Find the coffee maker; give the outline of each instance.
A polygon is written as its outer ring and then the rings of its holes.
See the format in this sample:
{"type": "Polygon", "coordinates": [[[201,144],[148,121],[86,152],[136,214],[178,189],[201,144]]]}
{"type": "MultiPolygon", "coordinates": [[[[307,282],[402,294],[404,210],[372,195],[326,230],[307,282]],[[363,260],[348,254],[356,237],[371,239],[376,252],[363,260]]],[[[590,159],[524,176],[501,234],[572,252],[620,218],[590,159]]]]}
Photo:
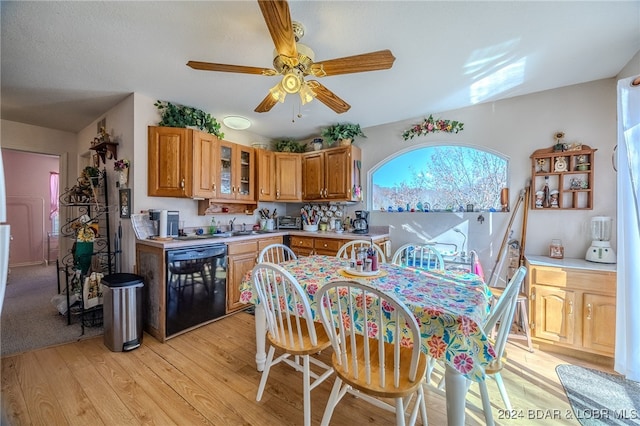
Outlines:
{"type": "Polygon", "coordinates": [[[353,227],[353,233],[358,234],[365,234],[369,232],[368,225],[368,220],[369,212],[367,211],[357,210],[359,211],[355,211],[355,218],[352,225],[353,227]]]}

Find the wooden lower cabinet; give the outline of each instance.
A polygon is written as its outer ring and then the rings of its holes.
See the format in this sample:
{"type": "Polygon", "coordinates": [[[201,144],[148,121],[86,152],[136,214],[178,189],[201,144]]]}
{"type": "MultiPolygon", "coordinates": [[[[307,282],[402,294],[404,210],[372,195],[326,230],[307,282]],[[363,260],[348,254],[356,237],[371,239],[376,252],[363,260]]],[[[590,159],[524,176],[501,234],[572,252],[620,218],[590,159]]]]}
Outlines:
{"type": "MultiPolygon", "coordinates": [[[[309,236],[290,236],[290,247],[294,252],[298,256],[320,255],[335,256],[342,245],[351,240],[352,239],[345,239],[321,237],[309,236]]],[[[388,238],[379,238],[374,240],[375,243],[382,247],[388,260],[390,260],[388,253],[389,249],[388,238]]]]}
{"type": "MultiPolygon", "coordinates": [[[[592,266],[587,261],[576,260],[579,267],[555,266],[547,264],[538,264],[527,259],[529,296],[530,304],[532,338],[538,342],[613,357],[615,346],[616,286],[616,273],[612,270],[602,270],[596,265],[592,265],[593,269],[585,269],[592,266]]],[[[570,266],[575,263],[569,260],[570,266]]],[[[554,260],[548,259],[549,263],[554,260]]]]}
{"type": "Polygon", "coordinates": [[[227,301],[226,310],[227,314],[234,312],[247,307],[248,306],[240,301],[240,287],[243,277],[252,270],[256,263],[259,254],[262,249],[268,245],[283,242],[283,237],[274,237],[255,239],[239,242],[229,243],[227,247],[228,251],[227,268],[227,301]]]}

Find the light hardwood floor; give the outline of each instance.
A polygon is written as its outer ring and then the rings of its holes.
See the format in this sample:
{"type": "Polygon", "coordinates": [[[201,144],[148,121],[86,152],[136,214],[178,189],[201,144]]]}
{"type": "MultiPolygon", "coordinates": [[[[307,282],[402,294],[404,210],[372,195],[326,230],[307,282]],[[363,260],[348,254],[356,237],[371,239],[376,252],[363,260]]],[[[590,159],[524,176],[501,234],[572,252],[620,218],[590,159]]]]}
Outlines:
{"type": "MultiPolygon", "coordinates": [[[[178,425],[302,425],[302,377],[284,364],[273,368],[262,401],[256,402],[255,397],[260,377],[254,362],[255,349],[253,316],[241,312],[162,343],[145,334],[141,348],[125,353],[110,352],[104,345],[102,337],[6,357],[1,360],[2,425],[101,425],[135,425],[139,424],[178,425]]],[[[504,407],[494,381],[488,383],[497,424],[511,425],[552,424],[577,425],[569,414],[571,410],[555,371],[556,365],[570,363],[610,371],[610,366],[604,366],[539,351],[531,353],[511,343],[508,347],[509,365],[503,375],[514,408],[524,418],[504,420],[504,407]],[[542,418],[557,409],[560,414],[556,419],[542,418]]],[[[335,410],[332,425],[374,424],[385,425],[394,423],[394,415],[348,395],[335,410]]],[[[430,425],[446,425],[445,402],[443,394],[431,388],[426,395],[430,425]]],[[[313,391],[312,422],[318,425],[334,380],[330,379],[313,391]]],[[[467,425],[484,425],[477,385],[473,385],[467,399],[467,425]]],[[[331,350],[322,355],[327,361],[331,350]]]]}

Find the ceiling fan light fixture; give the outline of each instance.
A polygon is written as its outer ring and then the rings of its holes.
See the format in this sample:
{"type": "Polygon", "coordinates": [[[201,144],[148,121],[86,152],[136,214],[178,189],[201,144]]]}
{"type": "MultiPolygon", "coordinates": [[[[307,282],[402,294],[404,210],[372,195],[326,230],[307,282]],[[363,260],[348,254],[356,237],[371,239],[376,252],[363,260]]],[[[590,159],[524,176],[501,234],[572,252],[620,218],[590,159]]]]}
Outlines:
{"type": "Polygon", "coordinates": [[[290,94],[293,94],[299,92],[304,82],[302,74],[298,69],[292,69],[285,74],[281,82],[283,90],[290,94]]]}
{"type": "Polygon", "coordinates": [[[282,86],[281,82],[278,82],[275,86],[270,89],[271,96],[277,101],[281,103],[283,103],[287,93],[285,91],[282,86]]]}
{"type": "Polygon", "coordinates": [[[299,92],[299,95],[301,100],[301,104],[304,105],[310,102],[316,97],[316,93],[310,88],[308,84],[304,83],[301,88],[299,92]]]}
{"type": "Polygon", "coordinates": [[[245,130],[251,126],[250,120],[244,117],[240,116],[226,116],[222,120],[226,127],[236,130],[245,130]]]}

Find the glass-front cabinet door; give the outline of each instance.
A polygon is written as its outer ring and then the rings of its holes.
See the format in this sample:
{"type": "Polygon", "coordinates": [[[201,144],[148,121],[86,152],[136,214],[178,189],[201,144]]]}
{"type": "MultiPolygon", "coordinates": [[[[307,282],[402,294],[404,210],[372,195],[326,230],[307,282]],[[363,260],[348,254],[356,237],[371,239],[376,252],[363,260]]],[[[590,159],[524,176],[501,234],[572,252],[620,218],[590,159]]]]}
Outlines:
{"type": "Polygon", "coordinates": [[[236,193],[236,199],[240,200],[249,201],[255,200],[254,191],[254,171],[255,167],[254,162],[254,149],[251,147],[247,147],[240,145],[236,146],[238,152],[237,161],[237,172],[236,193]]]}
{"type": "Polygon", "coordinates": [[[220,165],[219,185],[218,198],[223,199],[243,201],[255,201],[254,180],[254,149],[252,148],[226,141],[220,141],[220,155],[219,159],[220,165]]]}
{"type": "Polygon", "coordinates": [[[231,199],[235,198],[233,176],[233,162],[234,144],[226,141],[220,141],[220,153],[219,160],[220,164],[219,171],[220,171],[219,178],[220,179],[218,197],[220,198],[231,199]]]}

